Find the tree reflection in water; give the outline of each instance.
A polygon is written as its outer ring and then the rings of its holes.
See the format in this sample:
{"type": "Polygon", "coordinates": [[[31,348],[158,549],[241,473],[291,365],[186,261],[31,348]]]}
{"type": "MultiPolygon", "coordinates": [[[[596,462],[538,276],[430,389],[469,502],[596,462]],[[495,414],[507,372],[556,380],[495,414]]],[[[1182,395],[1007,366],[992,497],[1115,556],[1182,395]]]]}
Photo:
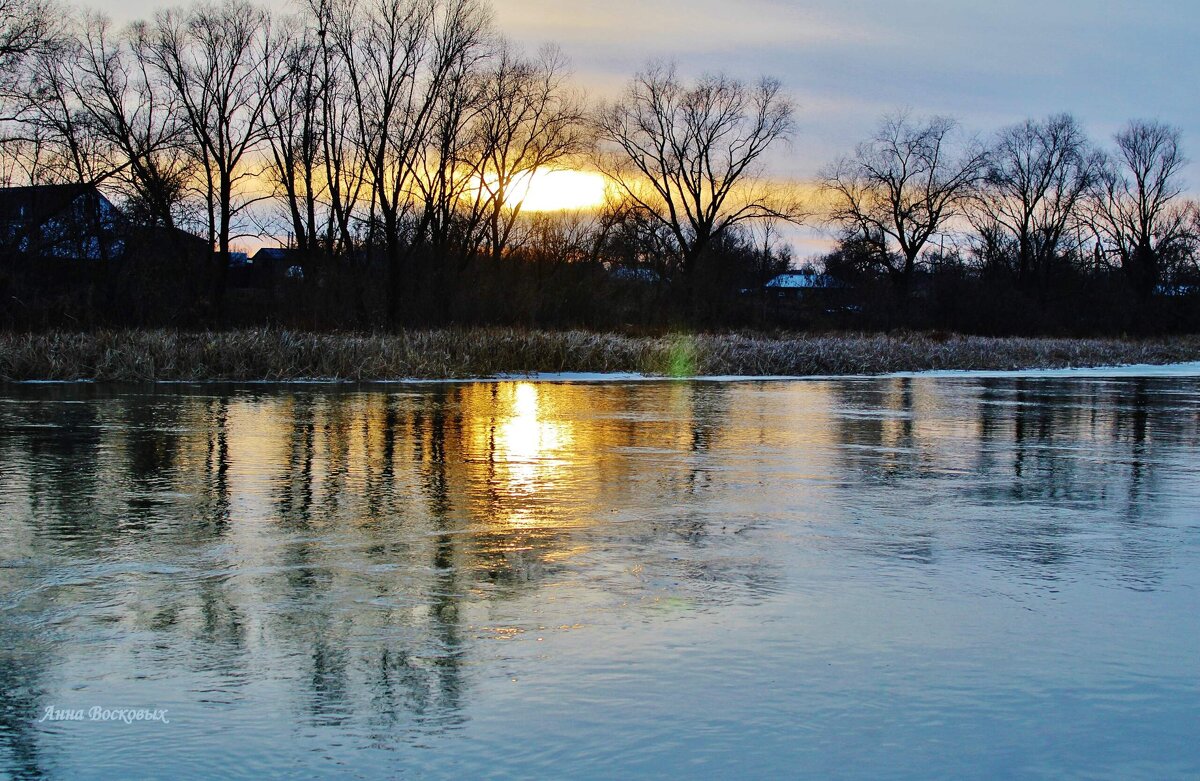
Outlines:
{"type": "Polygon", "coordinates": [[[795,383],[674,383],[580,385],[515,382],[413,386],[391,389],[181,387],[132,392],[86,387],[13,388],[0,411],[0,572],[5,610],[0,625],[0,743],[5,768],[16,777],[38,777],[54,737],[32,724],[39,709],[61,693],[63,669],[102,668],[114,675],[175,681],[180,705],[217,709],[270,692],[297,721],[312,729],[357,728],[371,746],[410,742],[464,726],[481,667],[503,669],[503,639],[593,624],[619,625],[631,611],[649,621],[760,604],[787,590],[799,556],[832,550],[840,559],[922,569],[961,559],[1043,586],[1096,570],[1134,589],[1154,589],[1168,566],[1170,536],[1154,533],[1155,514],[1180,478],[1179,463],[1198,436],[1195,388],[1164,380],[883,379],[795,383]]]}

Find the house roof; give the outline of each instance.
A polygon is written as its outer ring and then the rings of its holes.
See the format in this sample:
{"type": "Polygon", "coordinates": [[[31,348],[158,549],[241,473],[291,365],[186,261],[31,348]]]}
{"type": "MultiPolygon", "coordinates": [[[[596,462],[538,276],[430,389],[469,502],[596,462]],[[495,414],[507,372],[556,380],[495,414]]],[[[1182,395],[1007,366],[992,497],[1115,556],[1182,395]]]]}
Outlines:
{"type": "Polygon", "coordinates": [[[298,256],[298,252],[295,249],[282,247],[265,247],[259,249],[253,257],[254,261],[264,260],[279,261],[289,260],[298,256]]]}
{"type": "Polygon", "coordinates": [[[0,241],[34,254],[61,256],[66,252],[82,251],[89,255],[100,250],[94,242],[102,242],[110,253],[124,252],[128,241],[141,250],[159,251],[166,245],[191,252],[211,251],[208,241],[178,228],[131,223],[93,184],[65,184],[0,188],[0,241]]]}
{"type": "Polygon", "coordinates": [[[40,225],[68,211],[73,203],[82,195],[90,195],[100,199],[104,199],[94,185],[84,184],[65,184],[61,185],[44,185],[0,188],[0,221],[11,224],[17,222],[28,225],[40,225]]]}
{"type": "Polygon", "coordinates": [[[828,288],[839,288],[846,287],[843,283],[829,275],[810,272],[793,272],[779,275],[766,283],[766,288],[779,289],[805,289],[828,288]]]}

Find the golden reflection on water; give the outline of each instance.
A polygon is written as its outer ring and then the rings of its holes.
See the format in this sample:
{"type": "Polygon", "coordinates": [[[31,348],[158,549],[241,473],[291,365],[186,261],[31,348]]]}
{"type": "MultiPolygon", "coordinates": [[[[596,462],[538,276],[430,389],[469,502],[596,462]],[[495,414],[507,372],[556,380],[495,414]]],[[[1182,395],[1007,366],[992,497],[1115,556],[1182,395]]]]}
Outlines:
{"type": "Polygon", "coordinates": [[[529,503],[542,491],[553,491],[557,480],[568,463],[574,438],[569,424],[549,418],[539,405],[539,387],[533,383],[523,382],[498,386],[491,418],[474,417],[477,422],[471,441],[485,456],[490,471],[488,495],[497,499],[492,508],[500,514],[493,521],[515,528],[536,526],[540,518],[529,503]]]}
{"type": "MultiPolygon", "coordinates": [[[[179,552],[198,542],[225,545],[235,566],[291,566],[321,570],[335,583],[352,583],[365,567],[430,567],[447,578],[427,585],[432,591],[477,594],[545,581],[580,559],[593,560],[606,544],[663,539],[697,542],[784,515],[803,521],[813,506],[835,513],[858,496],[834,500],[838,485],[976,473],[997,477],[979,489],[1095,499],[1087,491],[1099,484],[1045,443],[1068,435],[1082,447],[1130,447],[1130,503],[1147,490],[1148,471],[1142,464],[1155,437],[1150,389],[1087,386],[1066,404],[1035,383],[1001,382],[971,386],[898,378],[866,382],[732,385],[682,382],[597,386],[511,382],[432,386],[385,393],[317,390],[153,393],[28,407],[26,418],[47,410],[46,428],[13,429],[0,444],[0,507],[8,517],[9,556],[30,555],[49,534],[80,545],[134,546],[147,533],[179,552]],[[713,529],[704,518],[721,511],[722,527],[713,529]]],[[[626,576],[642,583],[655,568],[639,555],[626,564],[626,576]]],[[[381,580],[383,593],[401,593],[413,583],[381,580]]],[[[262,581],[240,585],[266,600],[262,581]]],[[[716,577],[702,568],[690,577],[716,577]]]]}
{"type": "Polygon", "coordinates": [[[1051,588],[1078,575],[1082,564],[1143,590],[1156,586],[1172,551],[1156,527],[1189,482],[1200,425],[1192,395],[1146,383],[965,382],[881,379],[843,382],[717,384],[674,382],[588,386],[511,382],[413,387],[377,392],[312,388],[164,390],[124,394],[101,388],[23,389],[0,408],[0,598],[23,620],[0,623],[0,686],[19,674],[18,738],[57,681],[85,680],[105,664],[124,691],[142,681],[187,679],[201,692],[267,680],[291,722],[332,723],[350,713],[370,714],[373,735],[455,726],[482,671],[505,672],[510,650],[559,635],[609,632],[615,641],[632,621],[670,621],[704,611],[758,608],[803,582],[805,598],[843,584],[877,584],[954,556],[964,572],[1007,572],[1051,588]],[[39,646],[46,627],[69,642],[39,646]]]}

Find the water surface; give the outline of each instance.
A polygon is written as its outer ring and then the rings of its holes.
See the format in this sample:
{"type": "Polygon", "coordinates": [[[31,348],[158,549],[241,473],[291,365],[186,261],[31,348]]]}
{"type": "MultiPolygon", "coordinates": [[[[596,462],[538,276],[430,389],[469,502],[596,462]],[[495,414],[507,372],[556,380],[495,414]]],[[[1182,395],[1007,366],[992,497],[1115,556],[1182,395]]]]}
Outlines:
{"type": "Polygon", "coordinates": [[[378,388],[23,386],[0,392],[0,778],[660,778],[996,778],[1197,778],[1200,761],[1200,378],[914,377],[793,382],[479,383],[378,388]],[[40,721],[47,709],[166,708],[170,723],[40,721]]]}

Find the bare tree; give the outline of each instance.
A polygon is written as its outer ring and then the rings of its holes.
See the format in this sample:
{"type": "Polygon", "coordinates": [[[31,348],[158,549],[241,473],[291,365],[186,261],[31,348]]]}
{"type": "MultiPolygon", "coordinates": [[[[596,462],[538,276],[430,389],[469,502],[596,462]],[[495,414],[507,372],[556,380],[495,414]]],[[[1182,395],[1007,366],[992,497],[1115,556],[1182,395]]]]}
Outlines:
{"type": "MultiPolygon", "coordinates": [[[[67,24],[60,23],[55,35],[38,43],[24,53],[20,86],[16,95],[20,129],[16,151],[25,170],[25,183],[97,186],[125,166],[111,151],[106,139],[81,105],[73,85],[80,56],[80,43],[69,33],[67,24]]],[[[83,232],[75,237],[80,254],[97,253],[98,259],[109,260],[113,247],[111,242],[99,240],[92,244],[87,237],[100,237],[104,232],[104,218],[99,202],[93,201],[97,208],[87,210],[83,232]]]]}
{"type": "MultiPolygon", "coordinates": [[[[59,25],[56,21],[56,10],[49,0],[0,0],[0,98],[7,99],[20,96],[20,87],[23,67],[28,59],[57,37],[59,25]]],[[[10,106],[2,118],[10,120],[16,118],[10,106]]]]}
{"type": "Polygon", "coordinates": [[[315,30],[316,44],[317,93],[320,99],[319,123],[321,128],[319,157],[322,162],[324,185],[328,208],[322,239],[325,255],[350,254],[355,242],[356,215],[363,200],[373,203],[373,196],[363,194],[369,189],[370,177],[366,163],[367,148],[361,137],[362,124],[356,111],[358,91],[353,77],[357,72],[354,60],[347,61],[344,55],[354,50],[356,39],[356,8],[354,0],[309,0],[302,17],[315,30]]]}
{"type": "Polygon", "coordinates": [[[74,68],[78,58],[78,43],[68,35],[64,35],[44,44],[26,61],[20,121],[23,127],[22,135],[37,142],[28,147],[36,155],[27,163],[31,182],[39,184],[98,184],[111,175],[110,160],[104,140],[78,102],[73,88],[74,68]]]}
{"type": "Polygon", "coordinates": [[[171,91],[158,83],[150,71],[146,25],[137,23],[124,35],[112,35],[108,19],[91,13],[83,19],[72,83],[75,97],[83,113],[106,143],[112,159],[110,165],[128,196],[129,211],[142,223],[175,227],[182,196],[193,171],[184,143],[186,128],[181,108],[171,91]]]}
{"type": "Polygon", "coordinates": [[[1064,114],[1042,120],[1028,120],[1000,131],[989,151],[988,161],[977,201],[969,216],[978,231],[991,245],[991,255],[1012,259],[1018,285],[1028,285],[1034,278],[1044,282],[1048,269],[1076,233],[1071,230],[1079,216],[1081,202],[1095,182],[1102,163],[1100,154],[1092,149],[1083,130],[1072,116],[1064,114]]]}
{"type": "Polygon", "coordinates": [[[877,263],[885,269],[899,289],[908,289],[919,255],[933,236],[937,235],[950,220],[962,214],[984,169],[987,154],[975,144],[955,144],[956,121],[938,116],[925,121],[914,121],[906,113],[885,118],[872,139],[859,145],[852,157],[843,158],[821,173],[823,189],[831,199],[830,221],[842,229],[846,236],[872,249],[877,263]]]}
{"type": "Polygon", "coordinates": [[[1190,229],[1196,207],[1182,198],[1183,186],[1181,175],[1187,161],[1181,150],[1179,130],[1160,122],[1134,121],[1115,136],[1116,147],[1094,191],[1094,226],[1099,239],[1100,251],[1115,259],[1135,291],[1144,296],[1151,294],[1160,280],[1165,260],[1190,240],[1190,229]]]}
{"type": "Polygon", "coordinates": [[[271,91],[263,87],[274,83],[280,66],[268,14],[243,0],[226,0],[220,5],[200,4],[181,15],[173,11],[159,12],[150,35],[146,53],[180,105],[187,122],[191,146],[203,175],[202,186],[206,204],[209,240],[217,247],[214,304],[219,312],[223,303],[235,220],[247,204],[245,183],[256,176],[254,153],[262,140],[262,117],[271,91]]]}
{"type": "Polygon", "coordinates": [[[74,52],[73,41],[66,31],[70,16],[47,0],[0,0],[0,144],[6,183],[49,183],[76,182],[89,174],[97,152],[88,128],[81,124],[69,91],[70,61],[74,52]]]}
{"type": "Polygon", "coordinates": [[[482,167],[479,183],[488,200],[486,235],[489,253],[498,260],[508,245],[534,173],[584,151],[583,110],[578,99],[570,92],[565,82],[567,63],[561,52],[553,47],[545,47],[536,59],[528,60],[517,55],[507,46],[502,46],[486,79],[480,128],[482,167]]]}
{"type": "Polygon", "coordinates": [[[405,252],[404,219],[413,204],[413,177],[449,75],[482,44],[490,23],[490,13],[475,0],[374,0],[370,7],[332,15],[332,34],[352,99],[357,142],[364,151],[365,167],[369,174],[371,210],[367,217],[369,246],[381,239],[388,269],[388,319],[398,322],[411,252],[405,252]]]}
{"type": "Polygon", "coordinates": [[[492,54],[488,47],[476,46],[455,62],[446,74],[442,88],[437,96],[427,136],[418,150],[413,179],[413,189],[418,215],[412,238],[413,245],[427,245],[431,253],[441,257],[436,273],[440,286],[447,282],[447,265],[453,261],[463,267],[480,243],[480,228],[487,202],[484,194],[479,186],[484,160],[479,148],[480,120],[485,108],[484,90],[486,81],[483,65],[492,54]]]}
{"type": "Polygon", "coordinates": [[[733,226],[771,216],[797,222],[803,217],[796,203],[775,198],[760,178],[762,157],[773,145],[789,136],[793,129],[794,105],[782,94],[779,82],[764,78],[752,87],[724,75],[706,75],[690,86],[682,82],[673,66],[654,64],[633,79],[623,98],[601,110],[595,121],[600,146],[595,160],[599,169],[609,177],[625,198],[671,233],[683,276],[692,277],[710,245],[733,226]]]}
{"type": "Polygon", "coordinates": [[[321,51],[313,33],[298,20],[290,20],[281,39],[282,65],[277,75],[267,68],[259,71],[266,99],[261,121],[270,157],[269,176],[286,211],[294,246],[305,254],[313,254],[321,244],[321,234],[327,231],[328,221],[321,221],[321,198],[325,194],[323,150],[323,115],[325,82],[322,76],[321,51]]]}

